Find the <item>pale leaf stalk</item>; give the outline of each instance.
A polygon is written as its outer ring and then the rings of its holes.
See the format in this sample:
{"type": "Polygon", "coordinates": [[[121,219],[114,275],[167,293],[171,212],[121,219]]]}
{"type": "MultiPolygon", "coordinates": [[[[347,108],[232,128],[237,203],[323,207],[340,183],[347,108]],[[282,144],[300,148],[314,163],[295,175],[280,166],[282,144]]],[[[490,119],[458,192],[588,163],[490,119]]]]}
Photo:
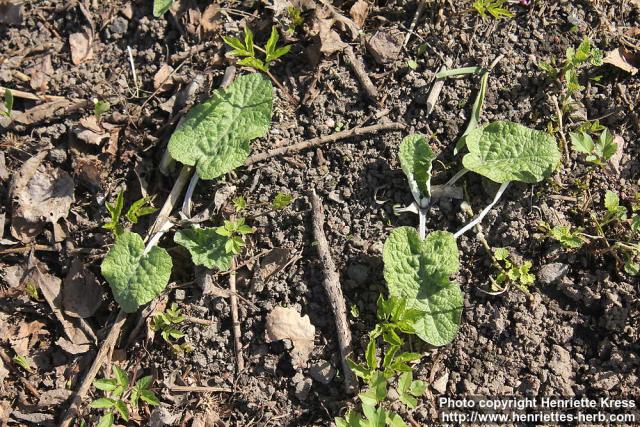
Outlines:
{"type": "Polygon", "coordinates": [[[182,215],[187,219],[191,218],[192,202],[192,197],[195,189],[199,180],[199,176],[197,172],[192,175],[192,176],[186,191],[182,207],[182,215]]]}
{"type": "Polygon", "coordinates": [[[508,182],[501,184],[501,185],[494,198],[492,202],[474,219],[457,232],[456,232],[454,236],[456,239],[466,232],[481,222],[482,220],[499,200],[505,191],[509,184],[508,182]]]}
{"type": "Polygon", "coordinates": [[[419,212],[419,235],[422,241],[423,240],[424,240],[426,236],[426,221],[428,208],[420,208],[418,214],[419,212]]]}
{"type": "Polygon", "coordinates": [[[446,187],[450,187],[452,186],[469,171],[468,169],[464,168],[463,168],[452,177],[444,186],[446,187]]]}

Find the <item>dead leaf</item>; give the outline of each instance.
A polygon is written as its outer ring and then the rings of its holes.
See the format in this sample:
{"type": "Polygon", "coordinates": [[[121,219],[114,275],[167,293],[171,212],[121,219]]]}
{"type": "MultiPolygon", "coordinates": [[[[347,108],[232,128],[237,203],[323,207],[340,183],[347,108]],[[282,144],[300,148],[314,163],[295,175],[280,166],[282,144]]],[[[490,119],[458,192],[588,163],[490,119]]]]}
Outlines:
{"type": "Polygon", "coordinates": [[[221,26],[222,21],[220,13],[220,8],[218,4],[212,3],[205,9],[200,19],[200,24],[204,32],[208,33],[217,31],[221,26]]]}
{"type": "Polygon", "coordinates": [[[74,198],[74,182],[70,175],[61,169],[49,167],[42,164],[48,152],[43,151],[26,161],[11,182],[10,193],[12,204],[12,218],[11,231],[13,236],[25,243],[31,242],[42,230],[46,222],[56,223],[62,218],[66,218],[74,198]]]}
{"type": "Polygon", "coordinates": [[[368,51],[374,58],[376,62],[382,65],[393,61],[397,59],[402,48],[403,36],[399,31],[393,30],[382,30],[377,32],[366,41],[366,46],[368,51]]]}
{"type": "Polygon", "coordinates": [[[367,1],[363,0],[359,0],[350,8],[350,14],[356,26],[361,29],[364,25],[364,23],[368,15],[369,5],[367,1]]]}
{"type": "Polygon", "coordinates": [[[103,289],[92,272],[85,268],[84,264],[77,258],[75,258],[63,283],[63,304],[65,313],[72,317],[86,318],[92,316],[102,303],[103,289]]]}
{"type": "Polygon", "coordinates": [[[109,138],[109,134],[105,132],[103,128],[99,125],[95,116],[88,116],[80,119],[79,124],[81,125],[74,128],[73,131],[76,136],[80,141],[93,145],[100,145],[104,139],[109,138]]]}
{"type": "Polygon", "coordinates": [[[48,390],[40,394],[38,406],[43,407],[47,407],[59,405],[66,401],[68,397],[72,394],[72,390],[62,389],[55,389],[51,390],[48,390]]]}
{"type": "Polygon", "coordinates": [[[14,112],[12,116],[13,120],[21,124],[30,125],[59,116],[60,112],[68,111],[74,107],[74,103],[65,99],[57,100],[38,105],[22,112],[14,112]]]}
{"type": "Polygon", "coordinates": [[[129,20],[133,19],[133,12],[134,14],[133,6],[131,2],[127,2],[122,8],[120,12],[123,16],[129,20]]]}
{"type": "Polygon", "coordinates": [[[21,322],[10,336],[8,337],[12,348],[16,354],[24,356],[28,355],[30,350],[38,339],[39,334],[45,335],[49,333],[45,330],[42,329],[46,326],[43,322],[37,321],[33,321],[31,322],[21,322]]]}
{"type": "Polygon", "coordinates": [[[50,55],[45,55],[32,67],[27,70],[27,73],[30,77],[30,84],[31,88],[40,93],[43,93],[47,91],[50,77],[54,72],[50,55]]]}
{"type": "Polygon", "coordinates": [[[0,181],[4,181],[8,179],[10,175],[10,174],[6,166],[6,164],[5,153],[0,151],[0,181]]]}
{"type": "Polygon", "coordinates": [[[622,47],[620,47],[607,53],[603,61],[604,62],[612,65],[624,71],[634,75],[638,72],[638,68],[640,61],[640,57],[631,53],[622,47]]]}
{"type": "Polygon", "coordinates": [[[0,24],[5,24],[11,26],[20,25],[22,21],[21,11],[24,1],[14,0],[0,0],[0,24]]]}
{"type": "Polygon", "coordinates": [[[314,347],[315,328],[311,323],[308,315],[301,316],[294,308],[276,307],[268,315],[266,321],[266,338],[267,342],[271,342],[286,339],[291,340],[294,347],[291,353],[292,361],[294,367],[304,367],[314,347]]]}
{"type": "Polygon", "coordinates": [[[223,422],[220,416],[217,412],[213,410],[208,411],[203,413],[196,414],[192,422],[191,427],[225,427],[227,424],[223,422]]]}
{"type": "Polygon", "coordinates": [[[89,29],[84,29],[82,32],[74,33],[69,36],[69,41],[71,53],[71,58],[74,65],[78,65],[93,58],[92,37],[89,29]]]}
{"type": "Polygon", "coordinates": [[[160,68],[156,73],[153,81],[154,89],[158,90],[162,92],[169,90],[173,85],[173,80],[170,76],[174,69],[168,64],[163,64],[160,68]]]}
{"type": "Polygon", "coordinates": [[[609,165],[613,172],[620,174],[620,163],[624,154],[625,146],[625,140],[619,135],[615,135],[613,141],[617,145],[617,149],[615,153],[611,157],[609,160],[609,165]]]}
{"type": "Polygon", "coordinates": [[[288,263],[291,251],[285,248],[274,248],[263,257],[260,260],[260,266],[259,273],[261,280],[266,281],[271,276],[282,270],[287,263],[288,263]]]}
{"type": "MultiPolygon", "coordinates": [[[[10,373],[8,369],[6,369],[4,362],[0,357],[0,383],[3,383],[5,379],[9,374],[10,373]]],[[[2,419],[2,415],[0,410],[0,420],[2,419]]],[[[0,408],[1,410],[1,406],[0,408]]]]}
{"type": "Polygon", "coordinates": [[[92,342],[95,341],[95,336],[90,336],[89,333],[93,335],[89,327],[82,319],[69,317],[62,312],[62,305],[61,280],[47,272],[46,266],[36,259],[32,254],[29,259],[29,271],[24,281],[30,281],[38,286],[44,298],[47,302],[55,316],[62,326],[66,337],[70,343],[85,351],[88,351],[92,342]]]}

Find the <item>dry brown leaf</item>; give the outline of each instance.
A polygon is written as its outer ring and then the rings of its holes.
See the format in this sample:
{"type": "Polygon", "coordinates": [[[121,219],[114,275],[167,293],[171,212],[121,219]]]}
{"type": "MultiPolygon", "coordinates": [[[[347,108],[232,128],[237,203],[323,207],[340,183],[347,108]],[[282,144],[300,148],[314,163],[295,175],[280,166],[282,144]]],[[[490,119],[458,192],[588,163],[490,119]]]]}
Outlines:
{"type": "Polygon", "coordinates": [[[630,53],[621,47],[608,52],[602,62],[610,64],[624,71],[634,75],[638,72],[638,67],[633,64],[636,61],[640,61],[640,58],[636,57],[634,62],[634,56],[630,53]]]}
{"type": "Polygon", "coordinates": [[[274,248],[261,258],[259,272],[260,278],[264,281],[274,274],[282,270],[289,260],[291,250],[284,248],[274,248]]]}
{"type": "Polygon", "coordinates": [[[162,92],[169,90],[173,85],[173,80],[170,76],[174,69],[168,64],[163,64],[160,68],[156,73],[153,81],[154,89],[158,90],[162,92]]]}
{"type": "Polygon", "coordinates": [[[220,13],[220,8],[218,4],[212,3],[205,9],[200,19],[200,24],[202,28],[205,33],[215,32],[220,28],[222,23],[222,19],[220,13]]]}
{"type": "Polygon", "coordinates": [[[70,316],[84,318],[92,316],[102,303],[103,290],[93,273],[84,267],[84,265],[79,259],[75,258],[63,283],[63,304],[65,313],[70,316]]]}
{"type": "Polygon", "coordinates": [[[619,135],[615,135],[613,141],[617,146],[617,150],[611,157],[608,162],[610,167],[616,174],[620,174],[620,163],[624,154],[625,148],[625,140],[619,135]]]}
{"type": "Polygon", "coordinates": [[[43,322],[37,321],[33,321],[31,322],[21,322],[10,336],[8,337],[12,348],[16,354],[24,356],[28,355],[30,349],[37,340],[38,335],[49,334],[46,330],[42,330],[46,326],[43,322]]]}
{"type": "Polygon", "coordinates": [[[58,389],[48,390],[40,394],[38,406],[42,407],[46,407],[55,406],[61,404],[66,401],[68,397],[72,394],[72,390],[62,389],[58,389]]]}
{"type": "Polygon", "coordinates": [[[123,16],[129,20],[133,19],[134,10],[133,6],[131,2],[127,2],[121,9],[120,12],[123,16]]]}
{"type": "Polygon", "coordinates": [[[294,308],[276,307],[268,315],[266,321],[266,341],[270,342],[287,339],[292,341],[294,347],[291,352],[292,361],[294,367],[304,367],[314,347],[315,328],[311,323],[308,315],[301,316],[294,308]]]}
{"type": "Polygon", "coordinates": [[[38,105],[22,112],[18,112],[14,111],[12,115],[13,120],[22,124],[29,125],[53,118],[60,114],[58,113],[73,108],[74,103],[65,99],[57,100],[38,105]]]}
{"type": "Polygon", "coordinates": [[[364,23],[368,15],[369,5],[367,1],[363,0],[359,0],[350,8],[350,14],[356,26],[361,29],[364,25],[364,23]]]}
{"type": "Polygon", "coordinates": [[[5,24],[11,26],[16,25],[20,25],[22,21],[21,11],[24,1],[14,0],[0,0],[0,24],[5,24]]]}
{"type": "Polygon", "coordinates": [[[66,337],[71,344],[79,347],[78,353],[88,351],[92,342],[96,337],[88,335],[91,332],[89,326],[80,319],[70,317],[64,314],[62,310],[62,300],[61,285],[62,281],[58,278],[48,273],[46,266],[37,260],[32,254],[29,259],[29,265],[30,269],[24,281],[32,282],[38,286],[44,298],[47,302],[55,316],[62,326],[66,337]]]}
{"type": "Polygon", "coordinates": [[[46,55],[36,62],[34,66],[27,69],[27,73],[30,77],[30,84],[31,88],[40,93],[43,93],[47,91],[50,77],[54,72],[51,59],[51,55],[46,55]]]}
{"type": "Polygon", "coordinates": [[[69,174],[61,169],[48,167],[42,164],[48,152],[43,151],[25,162],[13,179],[10,188],[10,194],[12,201],[12,218],[11,231],[13,236],[25,243],[31,242],[42,230],[46,222],[55,223],[62,218],[66,218],[74,198],[74,183],[69,174]]]}
{"type": "Polygon", "coordinates": [[[71,53],[71,58],[74,65],[78,65],[93,58],[92,37],[89,29],[84,29],[82,32],[74,33],[69,36],[69,41],[71,53]]]}
{"type": "Polygon", "coordinates": [[[8,179],[10,175],[8,168],[7,170],[6,164],[5,153],[0,151],[0,181],[3,181],[8,179]]]}

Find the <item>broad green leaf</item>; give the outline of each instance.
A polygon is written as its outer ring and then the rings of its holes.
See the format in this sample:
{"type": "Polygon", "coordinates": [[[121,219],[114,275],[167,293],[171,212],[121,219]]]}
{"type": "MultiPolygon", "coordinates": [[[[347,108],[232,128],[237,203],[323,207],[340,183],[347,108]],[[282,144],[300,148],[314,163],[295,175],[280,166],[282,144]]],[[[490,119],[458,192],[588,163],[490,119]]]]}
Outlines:
{"type": "Polygon", "coordinates": [[[110,409],[115,407],[116,401],[112,399],[108,398],[100,398],[91,402],[90,407],[98,409],[110,409]]]}
{"type": "Polygon", "coordinates": [[[151,301],[161,293],[169,282],[172,266],[172,260],[166,250],[158,247],[153,247],[147,254],[143,254],[145,247],[142,239],[137,233],[125,232],[117,238],[115,243],[103,261],[101,267],[102,274],[109,284],[112,290],[115,299],[123,310],[128,313],[136,311],[138,307],[151,301]]]}
{"type": "Polygon", "coordinates": [[[512,181],[519,181],[527,183],[533,183],[541,181],[553,172],[560,161],[560,154],[555,140],[547,133],[531,129],[518,124],[506,121],[498,121],[472,131],[467,135],[466,140],[469,153],[464,156],[463,161],[464,167],[501,184],[512,181]]]}
{"type": "Polygon", "coordinates": [[[149,375],[150,376],[145,376],[136,381],[135,386],[136,387],[141,390],[148,389],[153,382],[153,376],[149,375]]]}
{"type": "Polygon", "coordinates": [[[152,406],[159,406],[160,402],[156,395],[152,391],[148,390],[140,390],[140,399],[152,406]]]}
{"type": "Polygon", "coordinates": [[[460,322],[463,304],[463,297],[458,285],[449,280],[449,276],[457,272],[459,268],[459,258],[457,246],[453,234],[439,230],[428,235],[425,240],[421,240],[416,230],[410,227],[401,227],[392,231],[384,245],[383,257],[384,263],[384,275],[391,296],[405,298],[409,307],[420,310],[425,314],[415,323],[416,335],[432,345],[439,346],[449,343],[456,335],[460,322]]]}
{"type": "Polygon", "coordinates": [[[607,210],[612,213],[614,213],[618,210],[619,204],[619,197],[615,192],[608,190],[605,194],[604,205],[607,210]]]}
{"type": "Polygon", "coordinates": [[[113,425],[114,421],[114,414],[112,413],[108,413],[101,417],[96,427],[110,427],[113,425]]]}
{"type": "Polygon", "coordinates": [[[95,388],[101,390],[110,392],[116,389],[117,385],[117,383],[115,379],[99,379],[95,381],[94,380],[94,384],[95,388]]]}
{"type": "Polygon", "coordinates": [[[366,427],[367,425],[362,418],[356,411],[350,410],[345,416],[344,418],[336,417],[334,420],[337,427],[366,427]]]}
{"type": "Polygon", "coordinates": [[[591,136],[585,132],[581,132],[577,133],[571,132],[570,137],[572,144],[573,149],[578,152],[587,154],[591,154],[595,147],[593,140],[591,136]]]}
{"type": "Polygon", "coordinates": [[[365,356],[368,368],[371,370],[377,369],[378,363],[376,355],[376,347],[374,339],[370,339],[367,346],[365,356]]]}
{"type": "Polygon", "coordinates": [[[129,382],[128,376],[125,371],[120,368],[117,366],[113,366],[114,370],[115,378],[116,376],[117,383],[125,388],[128,386],[129,382]]]}
{"type": "Polygon", "coordinates": [[[413,380],[413,376],[411,372],[405,372],[398,378],[398,385],[397,389],[400,401],[410,408],[415,408],[417,404],[417,399],[410,394],[410,390],[413,380]]]}
{"type": "Polygon", "coordinates": [[[125,421],[129,421],[129,412],[127,406],[125,402],[121,400],[119,400],[115,402],[115,408],[119,414],[121,418],[125,421]]]}
{"type": "Polygon", "coordinates": [[[364,424],[368,427],[385,427],[386,425],[387,416],[386,411],[382,408],[377,408],[372,404],[363,404],[362,407],[363,412],[367,420],[367,424],[364,424]]]}
{"type": "Polygon", "coordinates": [[[244,164],[250,150],[249,142],[255,138],[263,136],[267,133],[271,121],[272,103],[272,86],[269,80],[260,74],[254,73],[239,77],[226,89],[217,89],[209,100],[192,108],[186,116],[184,121],[172,135],[168,145],[169,152],[174,159],[188,165],[195,166],[201,179],[214,179],[244,164]]]}
{"type": "Polygon", "coordinates": [[[236,63],[239,65],[251,67],[257,70],[263,71],[264,72],[268,71],[269,67],[265,62],[260,59],[253,57],[248,57],[241,60],[236,63]]]}
{"type": "Polygon", "coordinates": [[[430,195],[430,186],[432,163],[436,157],[430,147],[427,140],[423,135],[417,134],[413,134],[404,138],[400,146],[399,153],[399,157],[402,169],[407,177],[411,192],[417,204],[421,207],[427,207],[430,195]]]}
{"type": "Polygon", "coordinates": [[[407,427],[407,425],[404,421],[398,414],[391,412],[387,412],[387,425],[388,425],[392,427],[407,427]]]}
{"type": "Polygon", "coordinates": [[[168,11],[171,6],[173,2],[173,0],[154,0],[153,3],[153,14],[156,18],[161,16],[167,11],[168,11]]]}
{"type": "Polygon", "coordinates": [[[279,35],[276,26],[272,26],[271,34],[265,46],[266,56],[266,62],[270,62],[271,60],[276,59],[274,56],[276,49],[277,43],[279,39],[279,35]]]}
{"type": "Polygon", "coordinates": [[[198,228],[194,227],[189,229],[181,230],[175,233],[174,240],[176,243],[186,248],[190,253],[194,264],[204,266],[210,269],[216,268],[220,270],[227,270],[231,267],[231,263],[233,258],[233,253],[228,253],[225,248],[228,238],[222,236],[216,232],[216,228],[198,228]]]}
{"type": "Polygon", "coordinates": [[[382,372],[377,371],[373,373],[368,384],[369,388],[364,392],[359,394],[359,396],[363,403],[363,405],[375,405],[379,402],[383,401],[387,395],[387,380],[382,372]]]}

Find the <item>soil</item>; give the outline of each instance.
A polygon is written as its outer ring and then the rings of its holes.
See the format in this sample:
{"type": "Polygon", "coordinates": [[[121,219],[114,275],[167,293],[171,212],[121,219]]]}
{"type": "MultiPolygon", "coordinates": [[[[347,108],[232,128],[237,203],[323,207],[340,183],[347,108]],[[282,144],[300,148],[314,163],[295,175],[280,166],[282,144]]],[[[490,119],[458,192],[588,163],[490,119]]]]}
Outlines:
{"type": "MultiPolygon", "coordinates": [[[[155,376],[154,388],[163,406],[145,408],[126,425],[195,425],[207,416],[212,425],[328,425],[358,401],[344,393],[335,325],[322,284],[323,275],[312,236],[309,193],[313,188],[323,199],[327,217],[325,229],[342,282],[347,307],[357,307],[360,316],[350,316],[356,358],[363,357],[366,335],[375,323],[375,306],[379,293],[387,293],[381,269],[384,237],[398,225],[418,226],[412,214],[394,215],[394,206],[413,202],[396,155],[401,138],[414,131],[428,135],[439,160],[434,163],[434,183],[443,183],[461,167],[452,147],[467,127],[480,76],[447,79],[433,112],[428,116],[426,103],[435,72],[446,62],[452,67],[489,66],[496,57],[504,55],[490,75],[481,121],[510,120],[542,131],[557,124],[553,97],[561,97],[563,83],[553,82],[535,64],[559,58],[586,36],[605,53],[618,48],[626,31],[640,28],[640,8],[632,1],[535,1],[529,6],[510,5],[516,16],[509,19],[482,19],[466,1],[429,1],[407,45],[396,58],[379,65],[363,42],[378,32],[406,34],[418,4],[399,0],[375,0],[357,41],[338,31],[344,42],[349,41],[381,96],[378,103],[370,101],[340,52],[318,59],[304,26],[287,36],[292,51],[270,71],[300,102],[294,105],[279,90],[269,135],[251,143],[255,153],[360,126],[390,121],[406,124],[406,130],[357,136],[240,169],[217,181],[200,181],[194,195],[195,213],[215,203],[221,209],[203,224],[213,226],[233,210],[232,199],[242,196],[247,200],[246,221],[255,228],[242,258],[249,262],[238,271],[239,305],[246,369],[236,374],[229,298],[203,293],[187,254],[168,234],[160,243],[175,258],[171,284],[162,299],[177,303],[186,315],[212,323],[208,325],[186,321],[182,328],[193,351],[177,356],[162,339],[141,329],[127,342],[140,316],[131,314],[111,359],[130,372],[155,376]],[[295,308],[316,326],[315,347],[307,366],[292,368],[289,342],[265,342],[265,316],[278,305],[295,308]],[[260,254],[274,248],[287,248],[292,262],[262,282],[253,278],[260,269],[260,254]],[[226,387],[231,393],[175,392],[170,384],[226,387]],[[278,193],[291,193],[295,200],[287,209],[272,212],[269,204],[278,193]]],[[[21,23],[0,24],[0,78],[2,86],[37,94],[36,70],[46,70],[46,93],[82,103],[72,110],[55,110],[6,125],[1,131],[0,155],[0,236],[3,249],[26,247],[11,236],[10,180],[30,157],[47,150],[46,166],[67,171],[75,181],[74,198],[62,238],[47,224],[34,242],[49,249],[32,252],[53,276],[64,280],[75,257],[96,276],[104,292],[99,309],[84,320],[101,341],[119,311],[100,272],[100,263],[114,239],[102,226],[109,218],[104,202],[114,200],[120,188],[126,188],[125,205],[149,194],[159,208],[171,190],[174,178],[157,170],[169,137],[185,110],[210,96],[229,64],[220,35],[236,35],[248,20],[260,44],[267,37],[274,14],[267,1],[220,1],[221,8],[230,10],[212,32],[204,32],[197,17],[210,2],[181,0],[179,9],[154,19],[151,1],[61,2],[36,0],[23,4],[21,23]],[[92,117],[92,99],[109,100],[111,108],[101,119],[108,136],[95,145],[77,137],[82,118],[92,117]],[[92,34],[93,56],[76,65],[71,59],[69,36],[85,29],[92,34]],[[154,77],[164,63],[176,70],[166,91],[154,90],[154,77]],[[196,90],[181,107],[175,96],[189,85],[196,90]],[[137,73],[132,79],[129,50],[137,73]]],[[[540,232],[538,221],[589,228],[589,213],[604,215],[603,200],[606,189],[617,192],[625,206],[632,206],[640,181],[640,78],[607,64],[580,69],[585,88],[575,97],[581,111],[591,120],[597,118],[624,142],[618,169],[592,166],[573,151],[553,177],[538,185],[513,184],[481,224],[489,247],[507,247],[515,260],[530,260],[538,280],[525,293],[513,287],[495,296],[487,293],[496,272],[476,230],[459,239],[462,269],[456,278],[465,295],[461,330],[452,343],[439,349],[416,345],[424,354],[414,373],[430,385],[416,409],[400,413],[418,426],[438,423],[438,396],[640,396],[639,285],[600,244],[591,243],[578,250],[567,250],[540,232]]],[[[68,391],[76,388],[97,349],[74,355],[58,344],[65,330],[44,299],[29,297],[24,281],[12,279],[16,267],[28,265],[31,251],[0,252],[0,346],[9,359],[15,355],[17,331],[40,321],[27,346],[34,372],[0,369],[0,421],[9,425],[50,425],[60,419],[68,391]],[[54,389],[61,395],[47,403],[29,391],[22,377],[41,395],[54,389]]],[[[456,231],[469,220],[456,200],[441,199],[430,209],[426,229],[456,231]]],[[[464,177],[465,202],[477,213],[491,201],[496,187],[471,173],[464,177]]],[[[100,412],[87,406],[91,399],[102,395],[92,388],[78,417],[95,426],[100,412]]],[[[14,111],[26,111],[44,102],[15,97],[14,111]]],[[[228,275],[220,273],[212,277],[217,287],[228,288],[228,275]]],[[[136,223],[134,230],[144,235],[154,216],[136,223]]],[[[333,2],[346,17],[354,1],[333,2]]],[[[566,115],[564,127],[573,128],[582,120],[566,115]]],[[[630,233],[619,228],[611,231],[613,238],[630,233]]]]}

